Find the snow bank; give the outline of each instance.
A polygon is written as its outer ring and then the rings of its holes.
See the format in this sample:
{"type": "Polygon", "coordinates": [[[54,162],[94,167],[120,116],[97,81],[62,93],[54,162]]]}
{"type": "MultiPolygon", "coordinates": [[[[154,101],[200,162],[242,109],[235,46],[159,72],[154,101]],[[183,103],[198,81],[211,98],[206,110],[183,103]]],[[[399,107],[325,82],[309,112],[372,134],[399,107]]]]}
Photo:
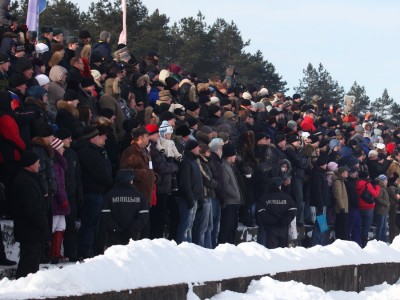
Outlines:
{"type": "Polygon", "coordinates": [[[151,240],[132,241],[126,246],[115,246],[108,249],[104,255],[89,259],[82,263],[68,265],[60,269],[42,270],[37,273],[18,280],[10,280],[6,278],[0,281],[0,299],[23,299],[35,297],[50,297],[98,293],[181,283],[193,283],[256,275],[273,274],[280,272],[346,265],[392,262],[400,262],[400,238],[396,238],[393,244],[389,246],[382,242],[371,241],[366,248],[362,249],[355,243],[338,240],[332,244],[324,247],[318,246],[307,249],[300,247],[269,250],[254,242],[241,244],[237,246],[226,244],[218,246],[215,250],[204,249],[193,244],[185,243],[178,245],[174,242],[163,239],[151,240]]]}

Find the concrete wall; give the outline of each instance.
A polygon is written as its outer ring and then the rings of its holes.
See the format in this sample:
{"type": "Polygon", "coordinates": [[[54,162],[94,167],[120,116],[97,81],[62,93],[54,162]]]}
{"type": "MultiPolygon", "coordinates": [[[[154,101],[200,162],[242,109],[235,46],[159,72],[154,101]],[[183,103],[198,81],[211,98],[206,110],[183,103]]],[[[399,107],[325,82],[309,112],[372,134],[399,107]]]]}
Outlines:
{"type": "MultiPolygon", "coordinates": [[[[355,265],[297,271],[278,273],[272,276],[268,274],[238,278],[226,279],[218,281],[206,282],[203,284],[193,286],[193,291],[201,299],[209,298],[223,291],[227,290],[244,293],[252,280],[258,280],[264,276],[269,276],[280,281],[288,281],[292,280],[306,284],[315,286],[327,291],[333,290],[354,291],[359,292],[370,286],[380,284],[386,281],[389,284],[395,284],[400,276],[400,263],[382,263],[380,264],[368,264],[356,266],[355,265]]],[[[189,288],[187,284],[178,284],[176,285],[136,289],[118,292],[109,292],[101,294],[66,297],[60,297],[56,299],[63,299],[74,300],[81,299],[112,300],[110,299],[131,300],[185,300],[189,288]]]]}

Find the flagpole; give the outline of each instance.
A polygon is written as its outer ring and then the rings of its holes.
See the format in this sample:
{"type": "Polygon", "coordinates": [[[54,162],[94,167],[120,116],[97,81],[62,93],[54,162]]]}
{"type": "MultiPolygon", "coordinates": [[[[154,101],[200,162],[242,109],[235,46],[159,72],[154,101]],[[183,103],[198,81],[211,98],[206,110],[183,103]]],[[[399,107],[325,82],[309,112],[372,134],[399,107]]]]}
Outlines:
{"type": "Polygon", "coordinates": [[[122,22],[123,28],[121,33],[120,34],[119,40],[118,44],[127,44],[127,35],[126,18],[126,0],[122,0],[121,5],[122,3],[122,22]]]}

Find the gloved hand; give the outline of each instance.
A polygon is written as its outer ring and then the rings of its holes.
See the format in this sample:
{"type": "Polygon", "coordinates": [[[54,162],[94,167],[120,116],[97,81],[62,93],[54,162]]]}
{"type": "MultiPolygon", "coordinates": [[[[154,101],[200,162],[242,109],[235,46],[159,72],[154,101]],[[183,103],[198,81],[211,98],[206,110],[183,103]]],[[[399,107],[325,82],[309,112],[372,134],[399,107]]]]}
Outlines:
{"type": "Polygon", "coordinates": [[[62,210],[65,210],[63,211],[67,210],[69,205],[68,200],[64,200],[61,205],[62,210]]]}
{"type": "Polygon", "coordinates": [[[76,220],[75,223],[75,229],[78,231],[80,229],[81,225],[81,220],[76,220]]]}

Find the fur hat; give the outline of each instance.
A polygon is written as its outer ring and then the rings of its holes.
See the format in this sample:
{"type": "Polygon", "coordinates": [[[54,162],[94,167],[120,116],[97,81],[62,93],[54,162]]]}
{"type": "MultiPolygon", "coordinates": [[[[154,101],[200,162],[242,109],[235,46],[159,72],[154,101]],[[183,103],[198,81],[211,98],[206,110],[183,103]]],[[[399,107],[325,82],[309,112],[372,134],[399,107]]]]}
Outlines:
{"type": "Polygon", "coordinates": [[[84,39],[91,38],[91,34],[86,30],[84,29],[80,31],[79,34],[79,39],[84,39]]]}

